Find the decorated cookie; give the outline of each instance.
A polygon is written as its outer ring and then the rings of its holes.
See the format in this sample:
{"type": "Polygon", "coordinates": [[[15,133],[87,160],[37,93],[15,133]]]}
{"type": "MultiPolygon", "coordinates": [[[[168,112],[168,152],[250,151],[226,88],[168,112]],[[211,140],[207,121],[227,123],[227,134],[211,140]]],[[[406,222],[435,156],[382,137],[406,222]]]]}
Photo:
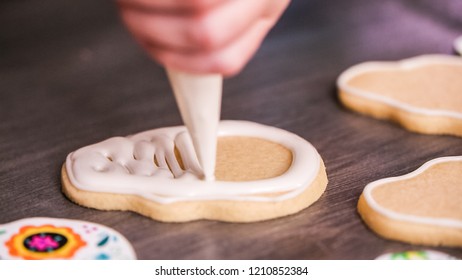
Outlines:
{"type": "Polygon", "coordinates": [[[222,121],[219,126],[219,135],[215,176],[216,181],[204,181],[189,135],[183,126],[163,128],[147,131],[127,137],[114,137],[99,143],[82,148],[68,155],[62,170],[63,191],[72,200],[81,205],[102,210],[130,210],[160,221],[177,222],[205,219],[236,222],[251,222],[279,217],[295,213],[307,207],[318,199],[326,188],[327,179],[323,163],[315,148],[305,140],[289,132],[276,128],[244,121],[222,121]]]}
{"type": "Polygon", "coordinates": [[[377,118],[390,120],[398,123],[409,130],[416,132],[430,134],[446,134],[462,136],[462,58],[456,56],[438,55],[425,55],[396,62],[367,62],[351,67],[340,75],[337,82],[341,102],[347,107],[357,112],[377,118]]]}
{"type": "Polygon", "coordinates": [[[461,36],[457,38],[454,43],[454,47],[457,52],[461,55],[462,55],[462,36],[461,36]]]}
{"type": "Polygon", "coordinates": [[[415,171],[402,176],[382,179],[371,183],[366,186],[359,200],[358,210],[362,218],[369,227],[382,237],[417,244],[436,246],[440,245],[462,247],[462,156],[436,158],[426,163],[415,171]]]}
{"type": "Polygon", "coordinates": [[[444,253],[435,251],[427,250],[421,250],[419,251],[407,251],[394,253],[390,253],[384,254],[376,258],[378,260],[453,260],[457,259],[453,257],[444,253]]]}
{"type": "Polygon", "coordinates": [[[18,220],[10,223],[0,225],[0,259],[28,259],[32,260],[37,259],[136,259],[135,253],[129,242],[119,233],[114,230],[102,225],[81,221],[65,219],[45,218],[38,217],[18,220]]]}

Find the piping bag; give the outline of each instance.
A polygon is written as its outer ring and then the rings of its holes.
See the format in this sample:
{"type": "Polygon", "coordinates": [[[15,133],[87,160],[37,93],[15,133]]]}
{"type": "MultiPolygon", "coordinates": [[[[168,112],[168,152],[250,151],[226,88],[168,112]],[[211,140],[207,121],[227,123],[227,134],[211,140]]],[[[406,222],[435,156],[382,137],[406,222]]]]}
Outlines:
{"type": "Polygon", "coordinates": [[[179,71],[167,68],[166,70],[182,119],[189,133],[200,165],[203,171],[203,178],[207,181],[214,181],[215,163],[216,159],[217,139],[218,124],[220,119],[223,77],[219,74],[193,74],[179,71]]]}

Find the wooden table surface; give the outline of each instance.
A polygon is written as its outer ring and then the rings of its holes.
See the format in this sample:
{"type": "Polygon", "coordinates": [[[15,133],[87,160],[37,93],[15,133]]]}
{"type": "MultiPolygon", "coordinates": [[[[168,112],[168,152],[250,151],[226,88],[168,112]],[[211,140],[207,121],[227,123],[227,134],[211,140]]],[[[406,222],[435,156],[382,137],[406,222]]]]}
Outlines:
{"type": "Polygon", "coordinates": [[[414,170],[425,162],[436,157],[462,154],[462,138],[446,136],[427,136],[408,132],[393,124],[358,115],[342,108],[336,97],[335,81],[339,74],[351,65],[368,60],[395,60],[428,53],[453,54],[452,42],[462,31],[462,0],[433,1],[429,0],[416,1],[322,0],[294,1],[251,62],[239,75],[225,81],[222,114],[222,119],[244,119],[282,128],[295,133],[308,140],[318,149],[327,167],[329,182],[326,193],[314,205],[296,215],[253,224],[237,224],[209,221],[199,221],[180,224],[159,223],[131,212],[107,212],[83,208],[71,202],[60,192],[60,168],[68,153],[80,147],[118,135],[126,135],[150,129],[182,124],[163,69],[150,60],[136,44],[121,24],[112,1],[66,1],[54,0],[24,1],[0,2],[0,224],[18,219],[37,216],[79,219],[99,223],[115,228],[131,241],[140,259],[372,259],[383,253],[413,249],[435,249],[462,258],[462,249],[420,247],[379,238],[363,224],[356,211],[357,198],[367,183],[380,178],[404,174],[414,170]]]}

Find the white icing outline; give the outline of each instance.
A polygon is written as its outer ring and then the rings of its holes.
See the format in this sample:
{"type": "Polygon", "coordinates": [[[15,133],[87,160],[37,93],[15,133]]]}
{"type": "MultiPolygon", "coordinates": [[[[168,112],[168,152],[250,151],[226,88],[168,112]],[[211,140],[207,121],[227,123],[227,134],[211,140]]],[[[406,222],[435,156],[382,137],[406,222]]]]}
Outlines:
{"type": "Polygon", "coordinates": [[[461,36],[457,38],[456,39],[454,42],[454,48],[461,56],[462,54],[462,36],[461,36]]]}
{"type": "Polygon", "coordinates": [[[448,157],[442,157],[431,160],[425,163],[415,171],[401,176],[385,178],[370,183],[364,188],[363,193],[365,199],[369,206],[379,213],[391,219],[408,222],[449,227],[458,228],[462,229],[462,220],[450,218],[434,218],[418,216],[409,214],[405,214],[393,211],[382,206],[374,199],[372,193],[375,188],[379,186],[393,182],[401,181],[413,178],[423,173],[432,166],[441,163],[457,161],[462,161],[462,156],[450,156],[448,157]]]}
{"type": "Polygon", "coordinates": [[[364,73],[372,71],[392,71],[413,69],[428,65],[439,64],[462,66],[462,60],[460,57],[434,54],[436,55],[424,55],[398,61],[386,62],[365,62],[351,67],[342,73],[337,80],[337,87],[344,90],[345,93],[355,95],[367,99],[383,103],[392,107],[405,111],[429,116],[442,117],[449,117],[462,120],[462,113],[448,110],[434,109],[427,109],[410,105],[392,98],[376,94],[373,92],[364,90],[348,85],[349,80],[364,73]]]}
{"type": "MultiPolygon", "coordinates": [[[[284,174],[273,178],[243,182],[205,181],[193,176],[184,176],[174,179],[134,175],[129,175],[128,179],[116,174],[118,179],[111,173],[110,184],[107,183],[108,179],[102,175],[98,175],[98,171],[93,170],[93,174],[97,179],[88,179],[88,174],[74,174],[83,168],[78,159],[83,155],[104,153],[104,145],[113,139],[123,139],[134,144],[137,140],[148,139],[155,133],[164,133],[172,138],[186,130],[184,126],[161,128],[143,132],[124,138],[111,138],[102,142],[82,148],[68,155],[66,162],[66,170],[70,181],[76,188],[87,191],[93,191],[113,193],[132,194],[163,204],[180,201],[203,200],[225,200],[275,202],[293,198],[305,191],[315,179],[319,171],[321,159],[315,148],[304,139],[290,132],[277,128],[246,121],[220,121],[218,136],[243,136],[260,138],[281,144],[291,150],[293,158],[292,164],[284,174]],[[275,196],[264,196],[264,194],[280,192],[283,194],[275,196]],[[130,183],[128,188],[126,182],[130,183]]],[[[88,173],[88,169],[93,168],[83,161],[84,171],[88,173]]],[[[117,146],[117,150],[125,147],[117,146]]]]}

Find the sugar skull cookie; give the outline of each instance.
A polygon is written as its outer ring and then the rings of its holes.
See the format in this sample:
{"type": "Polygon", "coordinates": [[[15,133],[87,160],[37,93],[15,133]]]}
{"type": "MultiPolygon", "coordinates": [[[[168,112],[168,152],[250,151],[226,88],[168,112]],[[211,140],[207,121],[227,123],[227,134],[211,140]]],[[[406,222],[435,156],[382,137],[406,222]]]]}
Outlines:
{"type": "Polygon", "coordinates": [[[183,126],[156,129],[125,137],[114,137],[99,143],[82,148],[69,154],[62,169],[63,191],[71,200],[81,205],[102,210],[130,210],[160,221],[177,222],[205,219],[235,222],[249,222],[270,219],[295,213],[309,206],[319,198],[326,188],[327,178],[322,159],[314,147],[301,137],[281,129],[243,121],[222,121],[219,126],[219,134],[215,181],[205,181],[201,179],[201,168],[197,160],[189,135],[183,126]]]}
{"type": "Polygon", "coordinates": [[[27,218],[4,224],[0,224],[0,259],[27,259],[31,260],[46,259],[125,259],[136,259],[135,253],[131,245],[124,236],[112,229],[102,225],[83,221],[64,219],[38,217],[36,218],[27,218]]]}

